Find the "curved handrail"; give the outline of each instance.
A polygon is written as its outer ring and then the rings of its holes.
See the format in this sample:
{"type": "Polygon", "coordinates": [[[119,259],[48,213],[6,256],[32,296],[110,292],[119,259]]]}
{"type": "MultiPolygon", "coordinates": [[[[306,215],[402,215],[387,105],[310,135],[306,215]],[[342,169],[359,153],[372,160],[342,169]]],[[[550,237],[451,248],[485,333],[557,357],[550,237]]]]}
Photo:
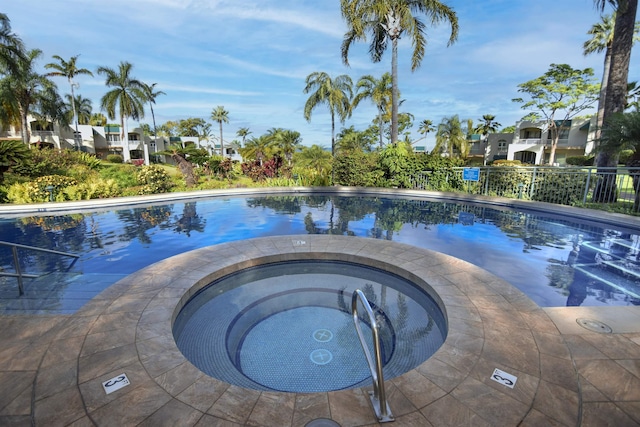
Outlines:
{"type": "Polygon", "coordinates": [[[18,282],[19,297],[24,295],[24,287],[22,278],[34,278],[38,277],[37,275],[27,274],[22,272],[20,266],[17,250],[18,248],[47,253],[70,257],[74,259],[67,269],[67,271],[72,267],[79,258],[80,255],[63,252],[54,250],[46,249],[3,241],[0,241],[0,245],[11,247],[14,265],[16,273],[10,273],[0,272],[0,276],[16,277],[18,282]]]}
{"type": "Polygon", "coordinates": [[[363,348],[368,365],[370,369],[373,381],[373,394],[369,393],[377,417],[380,422],[389,422],[394,420],[386,399],[381,358],[380,344],[378,332],[379,326],[372,309],[364,294],[360,289],[356,289],[352,296],[352,313],[355,326],[360,342],[363,348]],[[366,311],[370,321],[373,339],[373,343],[375,355],[375,364],[372,358],[360,326],[360,320],[358,314],[358,302],[359,298],[366,311]]]}

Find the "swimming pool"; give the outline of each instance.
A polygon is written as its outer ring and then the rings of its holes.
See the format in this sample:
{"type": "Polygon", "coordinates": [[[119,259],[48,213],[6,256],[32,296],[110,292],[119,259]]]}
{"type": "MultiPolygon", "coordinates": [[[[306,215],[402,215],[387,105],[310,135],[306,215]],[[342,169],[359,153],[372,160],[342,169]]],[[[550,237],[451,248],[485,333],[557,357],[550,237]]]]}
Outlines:
{"type": "MultiPolygon", "coordinates": [[[[504,279],[521,290],[542,307],[616,305],[640,305],[639,230],[567,218],[562,216],[468,202],[434,201],[425,198],[369,195],[320,193],[304,195],[294,193],[278,195],[221,196],[207,199],[185,200],[127,207],[123,209],[74,214],[0,219],[1,240],[81,254],[81,258],[73,268],[87,277],[94,274],[95,280],[81,284],[71,294],[85,292],[69,310],[76,310],[82,299],[98,292],[119,278],[159,261],[186,251],[220,243],[256,237],[301,234],[336,234],[395,241],[441,252],[468,261],[504,279]]],[[[54,261],[24,256],[25,269],[40,269],[54,261]]],[[[11,269],[11,256],[4,248],[0,253],[0,264],[7,270],[11,269]]],[[[53,296],[65,301],[70,294],[58,289],[53,296]]]]}

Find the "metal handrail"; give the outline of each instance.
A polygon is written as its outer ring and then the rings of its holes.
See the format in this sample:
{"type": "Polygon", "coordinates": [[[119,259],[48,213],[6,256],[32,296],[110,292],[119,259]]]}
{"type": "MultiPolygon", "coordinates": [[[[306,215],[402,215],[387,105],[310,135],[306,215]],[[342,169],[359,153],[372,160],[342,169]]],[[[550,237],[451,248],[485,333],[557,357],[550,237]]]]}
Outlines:
{"type": "Polygon", "coordinates": [[[13,258],[14,266],[16,273],[12,273],[0,272],[0,276],[15,277],[17,278],[19,291],[19,296],[24,296],[24,291],[23,278],[36,278],[40,276],[30,274],[22,273],[19,262],[17,248],[30,250],[38,252],[42,252],[71,257],[74,259],[67,269],[67,271],[73,266],[80,256],[80,255],[63,252],[54,250],[46,249],[25,245],[2,241],[0,241],[0,245],[11,247],[13,258]]]}
{"type": "Polygon", "coordinates": [[[383,374],[381,358],[380,344],[378,332],[379,326],[372,309],[365,296],[361,290],[357,289],[353,292],[352,301],[352,313],[355,326],[359,339],[364,351],[373,381],[373,392],[369,392],[370,398],[379,422],[393,422],[394,418],[386,400],[383,374]],[[360,320],[358,314],[358,299],[360,299],[368,315],[371,325],[375,358],[375,364],[372,358],[360,326],[360,320]]]}

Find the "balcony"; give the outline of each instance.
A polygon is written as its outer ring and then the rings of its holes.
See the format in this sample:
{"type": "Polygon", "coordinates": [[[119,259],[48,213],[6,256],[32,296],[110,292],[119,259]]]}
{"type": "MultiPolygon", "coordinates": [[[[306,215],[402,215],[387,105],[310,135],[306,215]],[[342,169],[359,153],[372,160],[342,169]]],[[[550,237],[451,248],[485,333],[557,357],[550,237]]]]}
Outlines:
{"type": "Polygon", "coordinates": [[[538,145],[542,143],[542,139],[540,138],[523,138],[516,141],[517,144],[530,145],[538,145]]]}

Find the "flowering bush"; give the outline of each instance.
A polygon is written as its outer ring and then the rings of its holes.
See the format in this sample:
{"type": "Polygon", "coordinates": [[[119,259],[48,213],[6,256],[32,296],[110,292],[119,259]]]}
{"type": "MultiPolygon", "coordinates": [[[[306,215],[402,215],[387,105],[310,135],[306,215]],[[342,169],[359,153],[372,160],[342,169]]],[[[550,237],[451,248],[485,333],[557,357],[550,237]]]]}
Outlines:
{"type": "Polygon", "coordinates": [[[138,194],[148,194],[163,193],[168,191],[172,185],[169,175],[160,165],[151,165],[149,166],[142,166],[136,176],[138,183],[142,186],[138,194]]]}

